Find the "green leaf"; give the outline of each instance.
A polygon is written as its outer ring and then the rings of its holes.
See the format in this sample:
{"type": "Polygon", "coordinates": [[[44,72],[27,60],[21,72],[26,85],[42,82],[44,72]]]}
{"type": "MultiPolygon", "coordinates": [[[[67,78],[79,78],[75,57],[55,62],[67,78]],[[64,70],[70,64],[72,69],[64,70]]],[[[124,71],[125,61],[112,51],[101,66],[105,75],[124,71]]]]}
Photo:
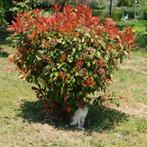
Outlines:
{"type": "Polygon", "coordinates": [[[91,63],[89,62],[87,62],[87,66],[90,67],[91,65],[91,63]]]}

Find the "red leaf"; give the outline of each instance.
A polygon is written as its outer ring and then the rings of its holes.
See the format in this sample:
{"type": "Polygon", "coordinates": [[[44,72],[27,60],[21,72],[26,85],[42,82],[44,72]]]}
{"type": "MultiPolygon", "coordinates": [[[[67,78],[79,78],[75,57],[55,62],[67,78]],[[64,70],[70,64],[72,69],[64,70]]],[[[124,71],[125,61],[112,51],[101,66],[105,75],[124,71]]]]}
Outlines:
{"type": "Polygon", "coordinates": [[[67,14],[68,15],[73,12],[73,5],[68,5],[64,7],[63,13],[67,14]]]}
{"type": "Polygon", "coordinates": [[[84,63],[84,59],[78,59],[76,63],[76,66],[79,70],[81,68],[84,63]]]}
{"type": "Polygon", "coordinates": [[[98,71],[99,75],[104,75],[105,73],[105,72],[104,68],[99,68],[98,71]]]}
{"type": "Polygon", "coordinates": [[[65,61],[67,57],[66,54],[67,53],[62,53],[61,56],[61,61],[65,61]]]}
{"type": "Polygon", "coordinates": [[[85,82],[81,82],[82,86],[87,87],[92,87],[96,84],[93,78],[92,77],[88,77],[85,82]]]}
{"type": "Polygon", "coordinates": [[[72,109],[70,105],[68,104],[67,103],[64,107],[65,111],[69,113],[69,111],[70,113],[72,109]]]}
{"type": "Polygon", "coordinates": [[[68,97],[66,94],[63,98],[65,102],[68,98],[68,97]]]}
{"type": "Polygon", "coordinates": [[[106,65],[103,59],[98,59],[97,62],[97,66],[101,67],[105,67],[106,65]]]}
{"type": "Polygon", "coordinates": [[[61,6],[59,6],[57,2],[56,2],[52,8],[54,11],[55,13],[56,11],[56,13],[60,10],[61,6]]]}
{"type": "Polygon", "coordinates": [[[86,81],[89,87],[93,87],[95,84],[95,83],[92,77],[90,77],[86,79],[86,81]]]}
{"type": "Polygon", "coordinates": [[[91,21],[92,25],[97,26],[98,25],[100,21],[99,17],[93,16],[91,19],[91,21]]]}
{"type": "Polygon", "coordinates": [[[81,82],[82,86],[87,87],[87,86],[86,82],[81,82]]]}

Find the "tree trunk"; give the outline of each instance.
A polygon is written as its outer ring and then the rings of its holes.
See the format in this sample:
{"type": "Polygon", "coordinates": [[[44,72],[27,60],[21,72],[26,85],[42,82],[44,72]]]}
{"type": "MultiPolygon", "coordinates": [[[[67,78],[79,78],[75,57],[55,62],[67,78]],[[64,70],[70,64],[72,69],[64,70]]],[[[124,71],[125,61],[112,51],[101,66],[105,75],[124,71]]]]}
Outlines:
{"type": "Polygon", "coordinates": [[[111,0],[110,0],[110,4],[109,11],[109,17],[112,17],[112,5],[113,1],[111,0]]]}

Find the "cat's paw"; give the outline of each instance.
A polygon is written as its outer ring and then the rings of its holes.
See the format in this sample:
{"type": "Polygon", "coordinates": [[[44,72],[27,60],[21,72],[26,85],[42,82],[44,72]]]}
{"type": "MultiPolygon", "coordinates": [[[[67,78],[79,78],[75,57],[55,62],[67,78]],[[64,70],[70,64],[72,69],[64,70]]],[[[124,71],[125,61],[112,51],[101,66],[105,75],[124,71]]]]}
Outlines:
{"type": "Polygon", "coordinates": [[[76,123],[74,122],[70,122],[71,127],[72,126],[76,125],[76,123]]]}
{"type": "Polygon", "coordinates": [[[85,128],[83,127],[78,127],[78,129],[85,131],[85,128]]]}

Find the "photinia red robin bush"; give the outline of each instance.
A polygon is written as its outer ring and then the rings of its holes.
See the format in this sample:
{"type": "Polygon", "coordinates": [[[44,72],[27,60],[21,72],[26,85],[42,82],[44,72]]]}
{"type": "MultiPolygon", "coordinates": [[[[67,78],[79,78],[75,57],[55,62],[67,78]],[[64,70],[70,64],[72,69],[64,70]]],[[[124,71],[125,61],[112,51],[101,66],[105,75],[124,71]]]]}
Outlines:
{"type": "Polygon", "coordinates": [[[92,12],[86,5],[78,5],[76,9],[71,5],[64,6],[63,12],[60,11],[60,6],[56,3],[53,8],[55,12],[51,15],[45,17],[40,10],[36,9],[31,11],[18,14],[13,23],[9,26],[9,30],[13,32],[12,39],[14,40],[16,49],[15,62],[19,71],[26,80],[35,84],[36,86],[32,88],[36,93],[38,98],[44,100],[44,106],[46,110],[55,111],[64,111],[71,112],[78,106],[84,103],[88,94],[94,93],[96,91],[105,91],[109,85],[113,71],[117,68],[118,63],[122,61],[124,57],[128,55],[134,45],[134,36],[130,27],[127,26],[124,30],[120,31],[117,27],[115,22],[110,18],[106,18],[102,23],[98,17],[92,16],[92,12]]]}

